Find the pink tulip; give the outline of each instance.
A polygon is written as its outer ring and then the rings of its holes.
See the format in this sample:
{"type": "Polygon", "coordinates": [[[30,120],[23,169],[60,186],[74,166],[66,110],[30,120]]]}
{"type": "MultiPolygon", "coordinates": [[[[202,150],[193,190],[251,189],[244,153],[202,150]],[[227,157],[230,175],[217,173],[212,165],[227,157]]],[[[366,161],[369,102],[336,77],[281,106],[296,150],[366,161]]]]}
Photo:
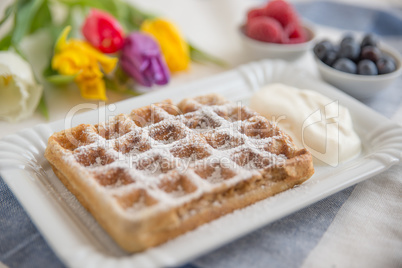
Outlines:
{"type": "Polygon", "coordinates": [[[124,35],[123,30],[118,21],[112,16],[105,12],[96,9],[92,9],[86,19],[84,23],[82,28],[82,32],[85,37],[90,44],[99,50],[104,53],[113,53],[118,51],[122,48],[124,41],[124,35]]]}

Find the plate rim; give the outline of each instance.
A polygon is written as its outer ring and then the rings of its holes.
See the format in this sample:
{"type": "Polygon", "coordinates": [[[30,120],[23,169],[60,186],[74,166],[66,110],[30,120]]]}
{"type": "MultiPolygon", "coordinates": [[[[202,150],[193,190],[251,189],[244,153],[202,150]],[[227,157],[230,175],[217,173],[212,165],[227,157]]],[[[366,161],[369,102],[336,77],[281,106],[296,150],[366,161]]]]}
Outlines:
{"type": "MultiPolygon", "coordinates": [[[[36,212],[30,208],[26,197],[22,196],[27,191],[19,188],[17,182],[10,177],[18,174],[25,179],[31,179],[29,187],[33,187],[32,172],[37,172],[41,177],[43,170],[28,170],[36,165],[44,165],[46,161],[40,157],[41,147],[46,146],[47,136],[63,127],[64,118],[54,122],[35,126],[4,137],[0,141],[0,148],[4,148],[0,154],[0,173],[4,181],[8,185],[48,243],[49,243],[54,251],[64,263],[73,266],[80,266],[104,262],[101,266],[106,267],[115,264],[132,264],[134,258],[126,257],[118,259],[104,255],[94,249],[82,247],[72,251],[68,251],[57,243],[55,238],[49,237],[49,231],[45,230],[43,223],[38,223],[36,212]],[[21,156],[21,147],[10,145],[17,140],[21,142],[20,146],[28,146],[28,153],[21,156]],[[32,163],[33,159],[40,163],[32,163]]],[[[352,111],[362,109],[375,117],[370,119],[376,121],[381,120],[383,124],[377,131],[379,135],[385,136],[387,142],[375,149],[364,164],[372,166],[373,171],[349,180],[314,198],[299,204],[270,221],[274,221],[320,200],[348,187],[375,175],[402,161],[402,155],[398,148],[402,148],[402,139],[396,134],[402,134],[402,128],[392,121],[337,89],[314,77],[317,82],[326,85],[334,95],[338,96],[348,104],[353,104],[352,111]]],[[[265,60],[249,63],[232,70],[186,84],[168,89],[161,95],[161,91],[153,92],[142,96],[125,100],[115,103],[116,106],[126,107],[131,102],[141,103],[143,99],[161,99],[173,92],[179,92],[185,88],[192,88],[194,92],[188,95],[199,95],[194,88],[201,87],[205,84],[225,82],[231,79],[240,81],[247,86],[250,93],[256,90],[269,79],[270,72],[276,68],[285,71],[295,71],[301,68],[291,66],[286,62],[278,60],[265,60]]],[[[246,228],[235,235],[225,237],[220,243],[216,242],[212,248],[199,251],[180,258],[167,258],[165,254],[161,253],[157,247],[147,252],[149,258],[137,258],[146,266],[179,265],[208,252],[267,224],[262,221],[246,228]],[[157,260],[153,263],[148,261],[150,256],[157,260]]],[[[77,115],[79,121],[99,111],[95,110],[77,115]]]]}

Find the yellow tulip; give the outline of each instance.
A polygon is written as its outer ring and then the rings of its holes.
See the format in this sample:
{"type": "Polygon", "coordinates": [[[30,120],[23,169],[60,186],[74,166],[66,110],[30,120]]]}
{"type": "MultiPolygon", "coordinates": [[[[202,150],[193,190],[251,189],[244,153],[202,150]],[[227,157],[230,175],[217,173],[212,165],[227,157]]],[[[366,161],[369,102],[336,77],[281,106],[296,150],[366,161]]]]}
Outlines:
{"type": "Polygon", "coordinates": [[[52,68],[61,74],[66,75],[75,75],[75,81],[80,89],[82,97],[88,99],[95,99],[106,100],[106,90],[101,69],[106,73],[112,72],[118,62],[117,58],[108,57],[99,52],[89,44],[80,40],[72,39],[66,40],[71,27],[66,27],[56,43],[55,48],[55,53],[52,59],[52,68]]]}
{"type": "Polygon", "coordinates": [[[153,36],[158,42],[161,48],[162,53],[164,56],[169,69],[171,72],[180,71],[188,69],[190,61],[190,56],[189,49],[188,45],[182,37],[179,31],[174,24],[168,21],[163,19],[157,18],[158,19],[145,20],[140,27],[141,31],[145,32],[153,36]]]}

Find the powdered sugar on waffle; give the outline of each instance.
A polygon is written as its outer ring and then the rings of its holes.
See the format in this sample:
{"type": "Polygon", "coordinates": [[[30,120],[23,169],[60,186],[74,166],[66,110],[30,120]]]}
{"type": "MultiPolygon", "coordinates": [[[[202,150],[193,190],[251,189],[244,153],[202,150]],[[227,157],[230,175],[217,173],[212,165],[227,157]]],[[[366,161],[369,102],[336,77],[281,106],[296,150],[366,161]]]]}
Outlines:
{"type": "Polygon", "coordinates": [[[274,136],[266,136],[271,129],[249,130],[246,126],[262,122],[267,124],[265,120],[247,108],[229,102],[205,105],[194,99],[190,99],[181,106],[190,107],[191,111],[176,115],[163,106],[154,106],[150,118],[144,118],[142,127],[129,116],[136,115],[118,115],[108,123],[103,123],[93,127],[84,127],[80,136],[86,140],[79,140],[78,145],[74,150],[65,150],[64,161],[75,168],[89,172],[93,176],[87,180],[97,180],[106,193],[121,198],[137,190],[138,199],[125,209],[129,213],[150,207],[165,207],[178,206],[224,185],[230,187],[260,174],[260,170],[283,164],[287,158],[285,153],[273,153],[268,150],[278,142],[288,143],[288,138],[278,130],[274,136]],[[263,130],[267,133],[257,134],[263,130]]]}

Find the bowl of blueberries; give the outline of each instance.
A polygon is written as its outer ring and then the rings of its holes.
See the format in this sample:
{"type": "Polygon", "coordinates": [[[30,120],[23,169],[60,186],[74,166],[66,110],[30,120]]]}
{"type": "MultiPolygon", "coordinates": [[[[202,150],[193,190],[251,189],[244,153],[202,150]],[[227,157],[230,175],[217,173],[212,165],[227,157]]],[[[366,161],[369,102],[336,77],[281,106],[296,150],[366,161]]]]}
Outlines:
{"type": "Polygon", "coordinates": [[[338,44],[332,42],[328,40],[322,40],[315,45],[313,50],[319,73],[324,80],[337,87],[355,98],[362,99],[372,97],[393,83],[402,72],[402,62],[400,54],[395,50],[380,43],[378,36],[368,32],[360,41],[351,34],[345,35],[338,44]]]}

